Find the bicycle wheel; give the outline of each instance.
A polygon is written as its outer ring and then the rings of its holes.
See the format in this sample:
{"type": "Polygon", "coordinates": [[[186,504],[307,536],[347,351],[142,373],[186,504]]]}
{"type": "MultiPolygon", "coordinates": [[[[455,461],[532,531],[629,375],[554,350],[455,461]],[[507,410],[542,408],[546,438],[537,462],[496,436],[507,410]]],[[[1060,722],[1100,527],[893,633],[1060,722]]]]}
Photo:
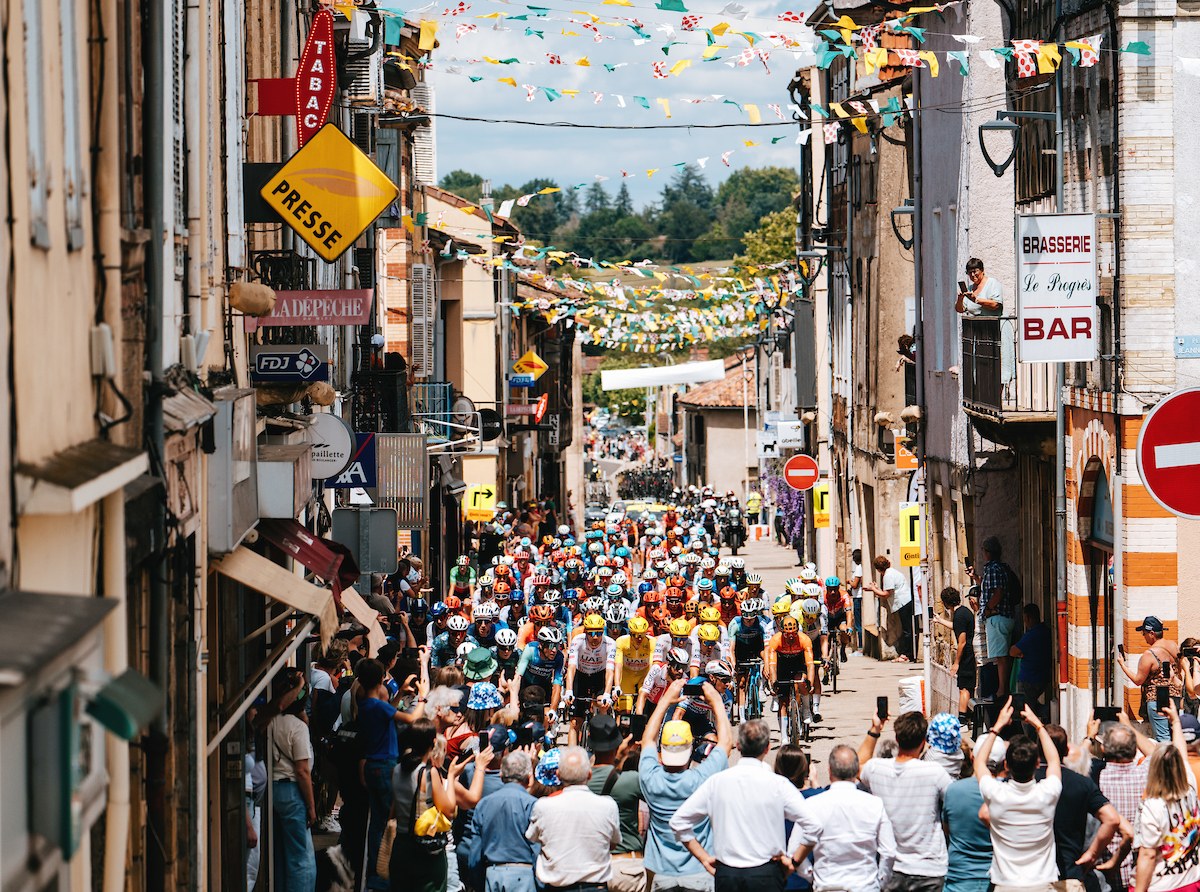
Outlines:
{"type": "Polygon", "coordinates": [[[833,694],[838,694],[838,679],[840,672],[840,663],[836,651],[831,660],[830,674],[833,694]]]}
{"type": "Polygon", "coordinates": [[[747,701],[746,705],[747,717],[751,719],[757,719],[762,717],[761,686],[761,676],[756,669],[752,675],[747,687],[747,701]]]}
{"type": "Polygon", "coordinates": [[[796,746],[800,741],[802,731],[800,717],[800,711],[797,702],[798,696],[793,689],[787,709],[789,729],[789,742],[796,746]]]}

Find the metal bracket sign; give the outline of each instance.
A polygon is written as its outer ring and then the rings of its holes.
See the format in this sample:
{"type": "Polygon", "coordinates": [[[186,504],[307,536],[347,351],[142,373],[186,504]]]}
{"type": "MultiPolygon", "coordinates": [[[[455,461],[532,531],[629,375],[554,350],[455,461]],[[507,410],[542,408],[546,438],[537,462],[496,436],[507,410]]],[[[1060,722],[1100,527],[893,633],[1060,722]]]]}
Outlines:
{"type": "Polygon", "coordinates": [[[394,573],[398,565],[397,530],[397,513],[395,509],[385,508],[343,508],[332,511],[332,538],[350,549],[362,574],[355,586],[364,597],[370,595],[371,573],[394,573]]]}
{"type": "Polygon", "coordinates": [[[260,318],[245,316],[243,321],[247,333],[262,327],[337,325],[366,325],[371,315],[372,289],[340,289],[338,290],[276,291],[274,308],[270,314],[260,318]]]}
{"type": "Polygon", "coordinates": [[[756,434],[756,445],[757,457],[761,459],[777,458],[780,454],[778,441],[776,432],[771,431],[758,431],[756,434]]]}
{"type": "Polygon", "coordinates": [[[302,239],[324,260],[331,263],[348,250],[362,233],[399,195],[398,187],[336,125],[329,123],[288,160],[260,191],[261,196],[302,239]]]}
{"type": "Polygon", "coordinates": [[[267,345],[251,347],[250,366],[250,377],[252,381],[263,382],[306,383],[329,380],[328,348],[324,345],[267,345]]]}
{"type": "Polygon", "coordinates": [[[917,502],[900,502],[899,517],[900,566],[906,566],[910,567],[919,566],[923,526],[921,522],[921,504],[917,502]]]}
{"type": "Polygon", "coordinates": [[[512,372],[521,375],[532,375],[535,381],[548,369],[548,365],[532,348],[512,364],[512,372]]]}
{"type": "Polygon", "coordinates": [[[829,495],[829,483],[818,483],[813,488],[813,523],[814,529],[821,528],[828,528],[830,524],[829,495]]]}
{"type": "Polygon", "coordinates": [[[496,494],[494,486],[483,484],[469,486],[463,501],[464,516],[467,521],[477,521],[484,522],[491,521],[495,515],[496,494]]]}
{"type": "Polygon", "coordinates": [[[326,480],[324,485],[328,488],[353,488],[374,489],[377,484],[377,460],[376,433],[355,433],[355,450],[348,465],[340,475],[326,480]]]}
{"type": "Polygon", "coordinates": [[[547,441],[549,446],[558,446],[560,442],[560,415],[557,413],[553,413],[547,416],[547,421],[550,425],[550,429],[547,434],[547,441]]]}
{"type": "Polygon", "coordinates": [[[1021,363],[1043,362],[1094,361],[1098,353],[1097,299],[1098,295],[1096,217],[1092,214],[1035,214],[1016,216],[1016,236],[1018,328],[1018,358],[1021,363]]]}
{"type": "Polygon", "coordinates": [[[776,431],[777,443],[780,448],[803,448],[805,441],[805,427],[803,423],[797,420],[782,420],[776,423],[776,431]]]}

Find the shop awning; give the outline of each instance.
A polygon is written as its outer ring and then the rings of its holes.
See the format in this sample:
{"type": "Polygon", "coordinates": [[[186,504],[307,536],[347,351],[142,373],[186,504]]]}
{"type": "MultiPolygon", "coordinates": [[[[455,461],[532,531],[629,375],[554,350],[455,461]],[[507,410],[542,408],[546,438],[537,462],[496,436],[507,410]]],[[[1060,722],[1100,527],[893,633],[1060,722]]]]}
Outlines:
{"type": "Polygon", "coordinates": [[[266,540],[298,562],[316,576],[333,586],[335,601],[340,599],[342,592],[357,581],[360,574],[352,559],[347,559],[347,554],[338,544],[317,536],[294,519],[265,518],[260,520],[257,529],[266,540]]]}
{"type": "Polygon", "coordinates": [[[332,593],[305,581],[287,570],[243,546],[239,547],[232,552],[212,562],[212,569],[277,601],[319,620],[319,632],[323,647],[327,647],[338,626],[337,615],[332,593]]]}
{"type": "Polygon", "coordinates": [[[109,495],[118,491],[148,470],[148,455],[144,452],[102,440],[94,439],[66,449],[37,464],[21,463],[15,467],[18,512],[23,516],[77,514],[109,495]]]}
{"type": "Polygon", "coordinates": [[[369,657],[375,657],[379,648],[386,644],[387,640],[378,619],[378,612],[367,603],[356,589],[348,588],[342,592],[342,606],[361,624],[366,627],[368,631],[369,657]]]}
{"type": "Polygon", "coordinates": [[[0,615],[4,618],[0,625],[0,687],[12,687],[26,684],[47,663],[73,648],[86,637],[97,634],[104,619],[117,605],[116,599],[77,595],[47,594],[13,590],[0,592],[0,615]]]}

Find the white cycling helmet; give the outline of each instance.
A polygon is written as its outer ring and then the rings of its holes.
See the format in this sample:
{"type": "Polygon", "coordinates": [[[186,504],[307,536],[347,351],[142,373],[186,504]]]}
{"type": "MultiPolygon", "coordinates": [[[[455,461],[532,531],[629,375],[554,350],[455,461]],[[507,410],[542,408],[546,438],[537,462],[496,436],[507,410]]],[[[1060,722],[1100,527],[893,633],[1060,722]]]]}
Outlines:
{"type": "Polygon", "coordinates": [[[803,582],[809,582],[817,579],[817,575],[816,570],[807,565],[802,568],[799,574],[799,579],[803,582]]]}
{"type": "Polygon", "coordinates": [[[517,635],[515,631],[506,628],[497,631],[495,638],[497,646],[506,647],[514,647],[517,643],[517,635]]]}
{"type": "Polygon", "coordinates": [[[477,621],[482,620],[489,621],[493,621],[499,616],[499,606],[493,601],[486,601],[475,604],[473,611],[473,618],[477,621]]]}
{"type": "Polygon", "coordinates": [[[477,646],[473,641],[465,641],[460,644],[456,650],[456,657],[459,659],[465,659],[477,646]]]}
{"type": "Polygon", "coordinates": [[[555,626],[545,626],[538,631],[537,637],[539,644],[561,644],[563,636],[560,630],[555,626]]]}
{"type": "Polygon", "coordinates": [[[701,560],[700,565],[701,569],[706,570],[716,568],[716,563],[714,559],[710,557],[706,557],[701,560]]]}
{"type": "Polygon", "coordinates": [[[449,618],[447,622],[447,627],[450,631],[459,632],[463,632],[467,631],[469,624],[466,618],[460,615],[456,614],[449,618]]]}

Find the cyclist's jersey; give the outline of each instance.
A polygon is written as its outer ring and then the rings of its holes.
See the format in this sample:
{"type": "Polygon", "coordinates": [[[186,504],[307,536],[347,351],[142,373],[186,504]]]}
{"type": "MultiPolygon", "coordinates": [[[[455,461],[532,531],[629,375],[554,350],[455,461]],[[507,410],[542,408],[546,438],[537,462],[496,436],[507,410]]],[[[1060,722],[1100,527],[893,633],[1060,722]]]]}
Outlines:
{"type": "Polygon", "coordinates": [[[613,669],[615,664],[615,642],[605,634],[598,645],[592,646],[584,635],[571,640],[569,651],[568,667],[575,668],[577,673],[592,675],[613,669]]]}
{"type": "Polygon", "coordinates": [[[822,602],[820,615],[811,618],[804,615],[799,605],[793,605],[791,613],[799,622],[801,631],[812,636],[818,636],[827,633],[828,615],[822,602]]]}
{"type": "Polygon", "coordinates": [[[714,660],[727,660],[729,656],[729,647],[727,643],[718,641],[713,643],[710,650],[705,651],[700,642],[696,642],[692,654],[691,666],[702,670],[707,663],[714,660]]]}
{"type": "Polygon", "coordinates": [[[735,599],[720,599],[718,606],[721,616],[722,621],[727,626],[736,618],[740,617],[740,612],[739,601],[735,599]]]}
{"type": "Polygon", "coordinates": [[[832,597],[827,588],[823,601],[824,612],[828,614],[832,614],[849,607],[849,601],[839,588],[832,597]]]}
{"type": "Polygon", "coordinates": [[[667,665],[659,663],[652,666],[647,673],[640,690],[646,694],[648,703],[657,704],[663,693],[670,683],[667,665]]]}
{"type": "Polygon", "coordinates": [[[545,659],[537,643],[531,643],[522,650],[517,669],[517,675],[521,680],[523,685],[536,684],[547,689],[554,685],[562,686],[563,681],[564,657],[561,649],[557,651],[552,659],[545,659]]]}
{"type": "Polygon", "coordinates": [[[500,630],[508,627],[502,623],[492,622],[490,633],[486,636],[481,636],[479,632],[477,623],[473,623],[468,627],[467,634],[467,638],[478,646],[494,648],[496,644],[496,633],[500,630]]]}
{"type": "Polygon", "coordinates": [[[458,645],[462,642],[454,642],[451,638],[451,632],[447,630],[442,632],[435,637],[430,652],[430,663],[433,668],[439,668],[453,664],[456,658],[458,645]]]}
{"type": "Polygon", "coordinates": [[[528,621],[527,613],[523,610],[519,616],[514,617],[512,614],[513,608],[511,603],[500,608],[499,621],[509,628],[517,628],[528,621]]]}
{"type": "Polygon", "coordinates": [[[736,662],[759,658],[766,640],[764,620],[760,617],[756,617],[750,622],[738,615],[729,623],[728,636],[733,645],[732,649],[736,662]]]}
{"type": "Polygon", "coordinates": [[[623,635],[615,641],[615,664],[622,667],[621,678],[622,693],[635,694],[649,671],[654,650],[654,642],[648,635],[623,635]]]}
{"type": "MultiPolygon", "coordinates": [[[[676,645],[672,641],[672,636],[668,634],[656,636],[653,662],[657,664],[664,663],[666,659],[666,653],[676,645]]],[[[678,645],[686,651],[690,660],[695,650],[694,644],[690,637],[683,644],[678,645]]]]}
{"type": "Polygon", "coordinates": [[[774,661],[776,669],[776,677],[778,681],[788,681],[803,675],[808,666],[813,663],[813,647],[808,635],[799,634],[791,641],[785,639],[782,633],[777,633],[771,639],[768,645],[768,663],[774,661]]]}
{"type": "Polygon", "coordinates": [[[477,574],[474,568],[470,567],[463,569],[456,566],[450,570],[450,580],[452,585],[457,589],[463,590],[469,587],[474,586],[477,580],[477,574]]]}

